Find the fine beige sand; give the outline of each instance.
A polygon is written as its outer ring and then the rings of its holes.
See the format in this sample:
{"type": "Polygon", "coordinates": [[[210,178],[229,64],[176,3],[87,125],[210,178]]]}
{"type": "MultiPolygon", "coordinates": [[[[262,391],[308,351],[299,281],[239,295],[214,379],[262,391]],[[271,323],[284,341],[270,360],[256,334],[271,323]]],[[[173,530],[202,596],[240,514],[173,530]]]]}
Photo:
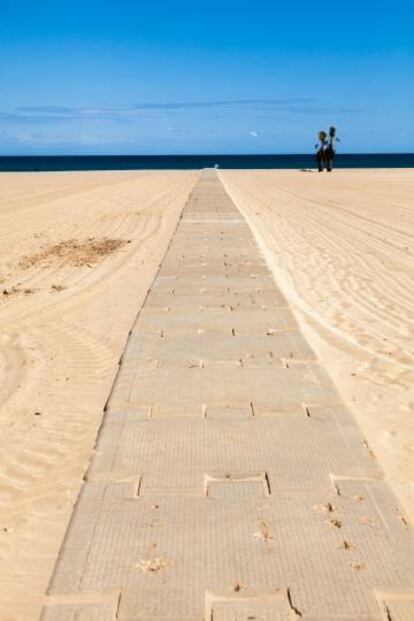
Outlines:
{"type": "Polygon", "coordinates": [[[378,457],[388,479],[398,495],[405,514],[414,517],[414,211],[414,170],[337,170],[332,175],[295,171],[220,172],[220,176],[227,190],[248,221],[272,269],[277,282],[289,301],[307,338],[333,379],[363,430],[369,448],[378,457]]]}
{"type": "Polygon", "coordinates": [[[0,440],[0,621],[38,619],[41,604],[84,474],[91,456],[106,401],[116,373],[118,361],[137,312],[153,279],[177,224],[182,207],[199,176],[197,172],[1,174],[0,219],[0,440]]]}

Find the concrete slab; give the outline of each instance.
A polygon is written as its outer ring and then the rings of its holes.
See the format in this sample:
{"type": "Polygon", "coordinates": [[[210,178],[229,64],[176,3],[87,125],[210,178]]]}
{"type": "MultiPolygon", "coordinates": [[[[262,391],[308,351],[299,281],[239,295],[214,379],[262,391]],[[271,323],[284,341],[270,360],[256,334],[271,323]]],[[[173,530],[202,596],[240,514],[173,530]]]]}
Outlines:
{"type": "Polygon", "coordinates": [[[301,366],[289,368],[237,368],[228,365],[225,370],[217,368],[162,368],[156,369],[136,368],[133,373],[129,373],[118,383],[113,392],[112,403],[117,404],[125,400],[125,383],[131,385],[127,401],[136,406],[152,408],[153,416],[178,416],[183,415],[198,416],[202,415],[203,407],[242,407],[252,405],[255,415],[278,415],[303,409],[303,405],[330,405],[339,402],[338,395],[328,377],[319,367],[301,366]]]}
{"type": "Polygon", "coordinates": [[[303,489],[344,490],[352,477],[373,479],[381,477],[381,471],[365,446],[361,437],[349,432],[348,428],[354,426],[346,410],[339,408],[325,410],[325,418],[308,416],[305,411],[290,415],[256,420],[250,408],[207,408],[204,419],[181,420],[155,419],[121,419],[118,410],[108,412],[106,425],[102,428],[99,445],[87,479],[122,480],[126,477],[142,478],[143,488],[149,490],[151,480],[158,487],[171,476],[178,477],[183,486],[197,489],[200,495],[205,494],[205,477],[218,473],[231,477],[238,472],[265,473],[273,494],[279,489],[303,489]],[[287,455],[283,449],[288,442],[291,448],[287,455]],[[292,426],[295,426],[295,438],[291,437],[292,426]]]}
{"type": "Polygon", "coordinates": [[[272,291],[238,292],[234,293],[224,289],[214,294],[205,291],[201,288],[198,293],[196,292],[177,293],[174,289],[170,290],[157,290],[150,293],[147,300],[148,308],[163,308],[168,307],[173,310],[186,308],[194,310],[205,308],[225,308],[234,312],[238,310],[248,309],[261,310],[267,310],[287,306],[285,298],[281,295],[272,295],[272,291]]]}
{"type": "MultiPolygon", "coordinates": [[[[242,276],[214,276],[205,274],[200,277],[192,277],[175,275],[166,277],[160,276],[156,279],[152,285],[152,291],[172,291],[178,294],[199,293],[219,293],[227,290],[233,294],[239,294],[257,292],[262,292],[267,293],[275,290],[275,284],[270,274],[263,275],[259,278],[253,278],[242,276]]],[[[280,292],[275,294],[278,298],[281,294],[280,292]]]]}
{"type": "Polygon", "coordinates": [[[410,535],[396,518],[392,540],[377,507],[371,499],[366,483],[360,482],[356,489],[364,499],[363,504],[352,497],[309,491],[281,491],[276,496],[259,493],[259,487],[232,481],[221,484],[221,494],[201,497],[184,494],[171,495],[160,490],[159,495],[135,496],[131,483],[87,483],[65,543],[64,553],[51,587],[53,592],[90,592],[99,589],[106,591],[123,585],[117,618],[166,617],[173,611],[180,618],[203,616],[207,593],[219,593],[227,589],[230,597],[237,584],[242,589],[269,591],[289,580],[290,599],[295,610],[324,618],[370,616],[379,618],[379,609],[373,585],[391,585],[395,588],[407,583],[406,572],[411,560],[410,535]],[[98,511],[83,500],[88,488],[99,487],[104,500],[98,511]],[[92,535],[82,537],[85,520],[93,526],[92,535]],[[399,562],[395,563],[394,543],[400,544],[399,562]],[[80,542],[87,550],[87,563],[79,549],[80,542]],[[368,516],[374,521],[375,526],[365,523],[368,516]],[[323,508],[325,504],[332,506],[332,512],[323,508]]]}
{"type": "Polygon", "coordinates": [[[123,356],[123,368],[165,368],[202,366],[203,367],[223,366],[229,364],[246,368],[275,366],[279,367],[299,363],[309,364],[316,361],[315,355],[301,334],[297,331],[275,333],[270,336],[236,336],[205,332],[191,336],[147,336],[132,334],[123,356]]]}
{"type": "Polygon", "coordinates": [[[244,310],[233,311],[229,308],[196,308],[192,309],[176,308],[172,313],[170,307],[146,307],[142,310],[139,322],[134,330],[134,334],[154,334],[166,336],[193,335],[212,331],[224,333],[230,336],[250,335],[259,336],[271,336],[276,332],[297,330],[297,324],[292,314],[288,308],[283,307],[275,311],[274,309],[244,310]]]}

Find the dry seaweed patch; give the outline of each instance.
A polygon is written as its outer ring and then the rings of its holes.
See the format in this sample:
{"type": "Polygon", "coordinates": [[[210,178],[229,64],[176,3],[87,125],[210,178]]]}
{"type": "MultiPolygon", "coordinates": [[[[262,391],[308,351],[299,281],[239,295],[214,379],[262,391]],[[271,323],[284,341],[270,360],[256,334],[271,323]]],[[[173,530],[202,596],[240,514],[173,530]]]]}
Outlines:
{"type": "Polygon", "coordinates": [[[275,538],[270,525],[266,520],[262,519],[259,523],[259,531],[253,535],[256,538],[262,540],[269,549],[271,548],[272,542],[275,538]]]}
{"type": "Polygon", "coordinates": [[[77,267],[90,266],[98,262],[107,256],[114,253],[130,241],[118,239],[99,239],[91,237],[83,241],[72,239],[63,241],[55,245],[50,246],[38,253],[24,257],[19,264],[21,268],[25,269],[42,264],[48,265],[54,263],[60,265],[64,265],[69,264],[77,267]]]}
{"type": "Polygon", "coordinates": [[[52,284],[50,288],[51,291],[54,292],[61,292],[65,290],[66,288],[65,286],[61,285],[52,284]]]}
{"type": "Polygon", "coordinates": [[[140,561],[136,564],[136,568],[145,573],[155,574],[172,565],[173,564],[172,560],[168,559],[152,558],[154,559],[145,559],[140,561]]]}

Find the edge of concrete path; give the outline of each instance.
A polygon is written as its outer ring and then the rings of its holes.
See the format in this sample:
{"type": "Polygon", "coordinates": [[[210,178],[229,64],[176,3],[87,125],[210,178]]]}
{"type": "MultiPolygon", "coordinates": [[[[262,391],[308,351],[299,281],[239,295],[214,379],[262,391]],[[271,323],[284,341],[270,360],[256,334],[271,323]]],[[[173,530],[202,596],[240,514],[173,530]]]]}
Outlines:
{"type": "Polygon", "coordinates": [[[94,442],[88,462],[83,475],[81,484],[71,511],[71,515],[68,521],[64,535],[61,541],[60,548],[52,568],[46,591],[44,595],[45,600],[49,597],[49,591],[53,577],[64,548],[64,545],[68,535],[84,486],[87,481],[88,475],[99,441],[100,435],[104,425],[106,412],[119,376],[124,353],[129,342],[134,328],[140,317],[142,310],[151,291],[154,282],[158,276],[165,258],[171,246],[172,241],[176,233],[182,219],[184,210],[193,193],[197,186],[203,171],[201,170],[198,178],[195,183],[182,207],[177,221],[153,278],[144,298],[132,322],[125,340],[123,346],[121,355],[118,361],[118,366],[103,409],[101,421],[97,430],[94,442]]]}

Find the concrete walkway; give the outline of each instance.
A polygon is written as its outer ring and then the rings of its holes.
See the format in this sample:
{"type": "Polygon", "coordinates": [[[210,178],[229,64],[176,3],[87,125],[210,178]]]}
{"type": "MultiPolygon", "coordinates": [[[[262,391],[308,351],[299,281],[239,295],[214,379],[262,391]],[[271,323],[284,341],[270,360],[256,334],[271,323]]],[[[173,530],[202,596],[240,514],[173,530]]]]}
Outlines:
{"type": "Polygon", "coordinates": [[[167,253],[129,340],[101,430],[95,455],[72,520],[53,577],[42,617],[44,621],[248,621],[280,621],[285,619],[410,621],[414,619],[413,536],[350,414],[302,336],[255,243],[252,234],[213,171],[206,171],[189,199],[167,253]]]}

